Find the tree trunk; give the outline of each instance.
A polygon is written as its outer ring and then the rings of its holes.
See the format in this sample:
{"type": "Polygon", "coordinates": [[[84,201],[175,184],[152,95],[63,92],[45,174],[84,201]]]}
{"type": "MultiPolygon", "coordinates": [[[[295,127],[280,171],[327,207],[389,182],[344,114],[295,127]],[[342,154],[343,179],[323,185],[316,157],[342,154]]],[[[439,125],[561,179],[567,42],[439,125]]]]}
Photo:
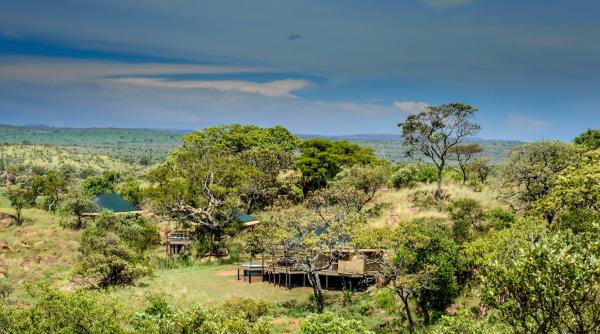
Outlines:
{"type": "Polygon", "coordinates": [[[441,205],[442,197],[442,186],[443,170],[444,166],[443,164],[439,166],[438,167],[438,172],[437,189],[435,194],[436,202],[438,206],[441,205]]]}
{"type": "Polygon", "coordinates": [[[465,185],[467,181],[467,176],[466,167],[461,165],[462,166],[460,166],[463,178],[463,185],[465,185]]]}
{"type": "Polygon", "coordinates": [[[403,302],[405,310],[409,324],[409,332],[410,334],[414,334],[415,333],[414,324],[414,320],[413,320],[411,311],[409,306],[408,297],[403,296],[403,294],[397,291],[396,292],[400,297],[403,302]]]}
{"type": "Polygon", "coordinates": [[[552,223],[554,219],[554,213],[546,213],[546,218],[548,225],[552,224],[552,223]]]}
{"type": "Polygon", "coordinates": [[[323,294],[320,282],[319,275],[316,273],[307,273],[308,278],[310,283],[313,288],[313,292],[315,300],[317,311],[318,313],[322,313],[324,309],[324,301],[323,294]]]}
{"type": "Polygon", "coordinates": [[[426,325],[430,325],[431,321],[429,312],[428,308],[427,303],[424,299],[420,298],[419,300],[419,304],[424,317],[424,324],[426,325]]]}

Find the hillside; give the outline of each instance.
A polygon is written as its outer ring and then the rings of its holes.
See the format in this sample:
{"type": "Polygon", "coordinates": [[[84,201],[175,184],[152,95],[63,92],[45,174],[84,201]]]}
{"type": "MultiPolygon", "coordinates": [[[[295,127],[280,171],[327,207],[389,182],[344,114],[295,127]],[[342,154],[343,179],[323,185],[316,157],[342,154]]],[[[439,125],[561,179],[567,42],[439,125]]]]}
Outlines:
{"type": "MultiPolygon", "coordinates": [[[[112,128],[56,128],[44,126],[16,126],[0,125],[0,143],[19,144],[46,144],[63,147],[80,153],[105,155],[128,162],[139,162],[147,164],[163,161],[171,150],[181,144],[181,137],[188,131],[180,130],[163,130],[112,128]]],[[[317,138],[325,138],[333,140],[345,140],[359,145],[373,148],[379,157],[394,162],[406,162],[412,160],[406,157],[399,135],[389,134],[363,134],[340,136],[327,136],[312,134],[300,135],[302,139],[317,138]]],[[[520,143],[516,141],[471,139],[471,141],[479,143],[485,150],[484,155],[490,158],[493,164],[497,164],[502,161],[514,146],[520,143]]]]}
{"type": "Polygon", "coordinates": [[[100,153],[101,152],[89,153],[81,151],[75,151],[62,147],[56,147],[47,145],[19,144],[0,145],[0,159],[5,167],[17,166],[23,169],[32,168],[57,169],[70,166],[79,171],[83,171],[88,174],[93,174],[99,172],[112,171],[138,174],[143,172],[146,167],[138,163],[128,163],[123,161],[100,153]]]}

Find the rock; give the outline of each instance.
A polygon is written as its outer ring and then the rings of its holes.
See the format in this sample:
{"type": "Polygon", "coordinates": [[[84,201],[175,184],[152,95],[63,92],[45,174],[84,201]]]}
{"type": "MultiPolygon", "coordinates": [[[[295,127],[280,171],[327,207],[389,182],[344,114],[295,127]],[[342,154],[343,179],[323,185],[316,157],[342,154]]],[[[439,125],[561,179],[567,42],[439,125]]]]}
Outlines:
{"type": "Polygon", "coordinates": [[[5,212],[0,212],[0,226],[8,227],[9,226],[17,223],[17,221],[16,217],[12,215],[5,212]]]}

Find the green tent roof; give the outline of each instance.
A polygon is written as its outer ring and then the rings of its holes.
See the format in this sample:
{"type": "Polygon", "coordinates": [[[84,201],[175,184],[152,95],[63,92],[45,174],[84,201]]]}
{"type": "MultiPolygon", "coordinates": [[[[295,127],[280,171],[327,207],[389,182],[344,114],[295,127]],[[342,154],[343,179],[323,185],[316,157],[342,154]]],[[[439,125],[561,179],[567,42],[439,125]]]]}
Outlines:
{"type": "Polygon", "coordinates": [[[236,215],[236,219],[241,223],[246,223],[258,220],[256,218],[250,215],[243,212],[238,212],[236,215]]]}
{"type": "Polygon", "coordinates": [[[94,200],[98,211],[108,210],[114,212],[127,212],[138,211],[139,209],[126,201],[117,194],[113,193],[106,193],[97,196],[94,200]]]}

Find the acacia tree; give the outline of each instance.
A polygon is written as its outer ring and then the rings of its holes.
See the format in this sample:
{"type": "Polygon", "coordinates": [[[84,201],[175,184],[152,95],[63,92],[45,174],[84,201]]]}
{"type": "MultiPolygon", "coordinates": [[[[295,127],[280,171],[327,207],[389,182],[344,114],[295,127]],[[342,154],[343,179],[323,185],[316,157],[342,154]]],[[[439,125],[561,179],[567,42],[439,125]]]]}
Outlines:
{"type": "Polygon", "coordinates": [[[21,185],[14,185],[16,186],[9,187],[6,192],[7,197],[11,203],[11,205],[15,211],[16,215],[16,221],[17,225],[21,225],[23,222],[22,213],[23,209],[29,206],[33,200],[33,196],[30,190],[26,188],[21,185]]]}
{"type": "Polygon", "coordinates": [[[78,230],[79,229],[83,228],[83,220],[84,214],[92,211],[95,206],[89,195],[80,187],[76,186],[69,189],[66,196],[63,200],[60,207],[60,211],[64,217],[63,226],[67,226],[78,230]]]}
{"type": "Polygon", "coordinates": [[[442,201],[442,182],[443,170],[446,164],[452,149],[460,144],[465,137],[473,136],[479,132],[480,126],[473,121],[473,116],[479,110],[469,105],[461,103],[451,103],[437,106],[428,106],[426,110],[416,114],[409,115],[404,123],[400,123],[404,143],[407,148],[407,155],[412,156],[421,154],[429,158],[435,165],[438,171],[436,197],[438,204],[442,201]]]}
{"type": "Polygon", "coordinates": [[[472,144],[465,144],[454,146],[450,151],[458,163],[460,169],[463,177],[463,184],[466,184],[468,177],[468,165],[473,156],[479,153],[483,152],[483,148],[478,144],[470,143],[472,144]]]}
{"type": "Polygon", "coordinates": [[[352,247],[351,241],[356,224],[361,222],[361,217],[352,206],[340,205],[334,205],[327,199],[316,193],[302,206],[298,206],[277,212],[271,216],[270,221],[275,227],[270,251],[276,252],[282,250],[286,261],[291,263],[294,270],[301,271],[305,273],[312,287],[317,311],[321,313],[324,308],[324,298],[319,276],[319,272],[330,269],[334,262],[338,260],[341,251],[352,247]]]}
{"type": "MultiPolygon", "coordinates": [[[[534,204],[546,197],[555,184],[559,175],[569,164],[578,159],[579,151],[576,146],[559,142],[540,141],[540,142],[524,144],[514,148],[510,156],[501,167],[502,198],[509,203],[514,210],[531,210],[534,204]]],[[[548,223],[552,223],[554,216],[552,210],[542,212],[548,223]]]]}
{"type": "Polygon", "coordinates": [[[490,159],[486,157],[478,158],[470,162],[467,166],[467,170],[476,175],[477,179],[483,184],[486,183],[489,176],[492,172],[492,168],[490,165],[490,159]]]}

